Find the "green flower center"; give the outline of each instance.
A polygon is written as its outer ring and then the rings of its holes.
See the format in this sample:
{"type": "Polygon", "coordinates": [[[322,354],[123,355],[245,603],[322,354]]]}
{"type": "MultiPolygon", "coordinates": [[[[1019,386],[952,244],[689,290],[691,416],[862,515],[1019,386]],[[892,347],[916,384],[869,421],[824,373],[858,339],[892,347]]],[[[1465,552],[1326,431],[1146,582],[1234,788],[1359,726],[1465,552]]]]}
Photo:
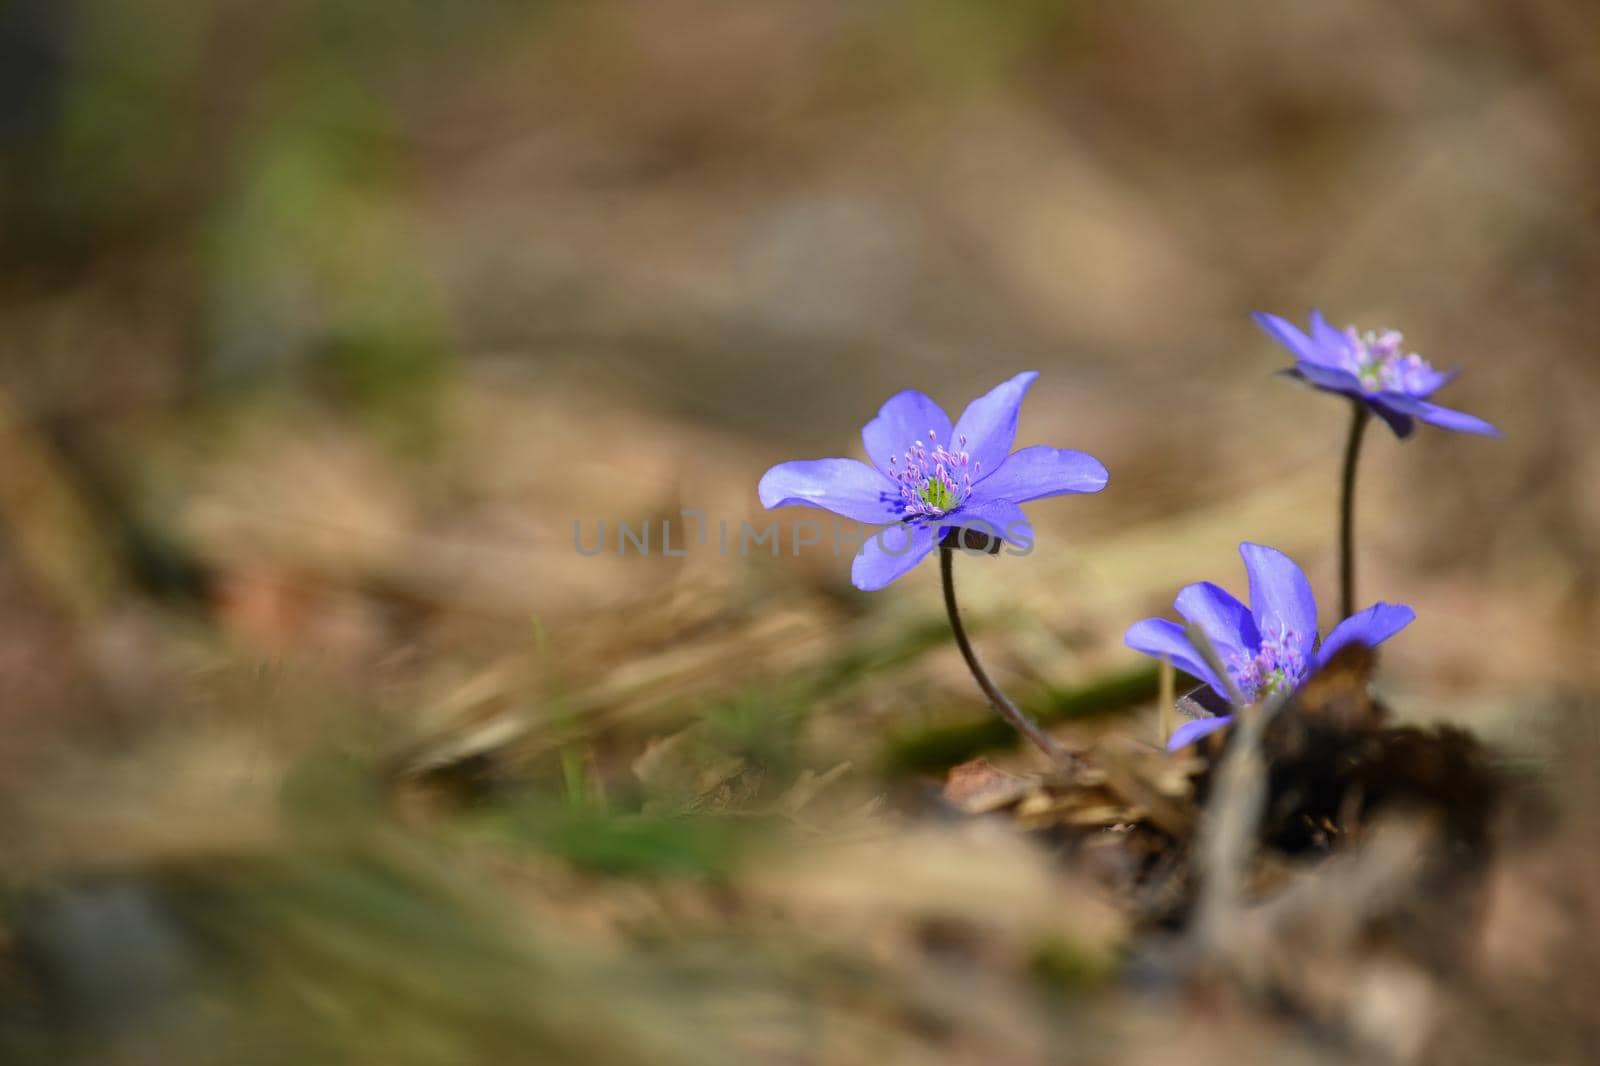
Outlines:
{"type": "Polygon", "coordinates": [[[936,512],[941,513],[949,511],[956,506],[957,500],[952,492],[945,482],[937,478],[931,478],[922,485],[918,494],[920,499],[936,512]]]}
{"type": "Polygon", "coordinates": [[[1262,678],[1259,695],[1264,697],[1278,694],[1291,686],[1285,670],[1280,667],[1267,672],[1262,678]]]}

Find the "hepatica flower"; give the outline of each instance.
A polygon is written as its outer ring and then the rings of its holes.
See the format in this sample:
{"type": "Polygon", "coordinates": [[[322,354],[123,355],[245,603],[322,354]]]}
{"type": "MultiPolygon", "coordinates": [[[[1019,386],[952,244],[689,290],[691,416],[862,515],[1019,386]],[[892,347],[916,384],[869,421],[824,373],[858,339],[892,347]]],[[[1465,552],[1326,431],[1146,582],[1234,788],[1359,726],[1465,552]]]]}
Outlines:
{"type": "Polygon", "coordinates": [[[870,464],[845,457],[786,462],[769,469],[759,482],[759,499],[767,509],[798,503],[885,528],[868,538],[852,564],[852,583],[863,591],[881,589],[913,568],[955,529],[977,529],[1023,548],[1031,547],[1033,535],[1019,504],[1042,497],[1100,491],[1108,480],[1102,463],[1083,452],[1034,445],[1011,453],[1021,402],[1038,373],[1025,371],[971,402],[954,424],[934,400],[912,389],[891,397],[861,433],[870,464]]]}
{"type": "MultiPolygon", "coordinates": [[[[1174,602],[1179,615],[1206,634],[1239,694],[1249,703],[1292,691],[1343,647],[1356,641],[1374,647],[1409,625],[1416,615],[1409,606],[1378,603],[1343,620],[1318,644],[1317,607],[1306,576],[1288,555],[1269,547],[1245,542],[1239,546],[1248,575],[1250,602],[1248,607],[1219,586],[1204,581],[1183,588],[1174,602]]],[[[1133,649],[1164,659],[1207,685],[1226,701],[1229,687],[1213,673],[1180,624],[1164,619],[1147,619],[1130,626],[1124,640],[1133,649]]],[[[1227,724],[1231,717],[1223,716],[1189,721],[1174,732],[1167,746],[1173,751],[1227,724]]]]}
{"type": "Polygon", "coordinates": [[[1456,371],[1439,372],[1417,353],[1404,351],[1402,334],[1392,330],[1359,332],[1352,326],[1340,331],[1328,324],[1319,311],[1311,311],[1309,335],[1279,316],[1257,312],[1253,317],[1259,326],[1294,355],[1297,363],[1288,373],[1320,389],[1347,396],[1360,402],[1385,421],[1400,439],[1409,437],[1417,420],[1452,431],[1498,437],[1499,433],[1488,421],[1431,402],[1432,395],[1456,376],[1456,371]]]}

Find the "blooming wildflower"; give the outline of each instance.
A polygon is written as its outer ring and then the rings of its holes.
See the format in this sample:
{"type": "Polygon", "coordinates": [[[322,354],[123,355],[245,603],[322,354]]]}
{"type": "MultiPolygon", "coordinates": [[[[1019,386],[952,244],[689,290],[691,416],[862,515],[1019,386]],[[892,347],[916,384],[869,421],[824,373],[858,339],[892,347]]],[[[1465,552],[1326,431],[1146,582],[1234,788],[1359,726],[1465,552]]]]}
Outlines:
{"type": "Polygon", "coordinates": [[[1259,311],[1252,316],[1260,327],[1294,354],[1297,364],[1287,373],[1317,388],[1355,398],[1384,420],[1400,439],[1411,435],[1416,419],[1452,431],[1498,437],[1499,431],[1485,420],[1430,402],[1430,396],[1456,376],[1457,371],[1439,372],[1418,354],[1404,350],[1401,333],[1392,330],[1359,332],[1352,326],[1341,332],[1329,325],[1318,310],[1311,311],[1309,336],[1286,319],[1259,311]]]}
{"type": "MultiPolygon", "coordinates": [[[[1239,545],[1249,579],[1250,607],[1209,581],[1182,588],[1174,603],[1178,614],[1205,633],[1238,693],[1249,703],[1292,691],[1341,649],[1354,641],[1375,647],[1408,625],[1416,616],[1409,606],[1379,603],[1340,622],[1319,645],[1316,604],[1307,579],[1296,563],[1277,549],[1250,543],[1239,545]]],[[[1136,650],[1169,660],[1173,665],[1203,682],[1226,700],[1229,687],[1211,671],[1181,625],[1165,619],[1147,619],[1130,626],[1124,641],[1136,650]]],[[[1167,747],[1177,749],[1228,723],[1230,716],[1190,720],[1174,732],[1167,747]]]]}
{"type": "Polygon", "coordinates": [[[795,504],[819,508],[857,521],[887,527],[866,541],[852,564],[852,583],[863,591],[882,588],[913,568],[953,529],[975,529],[1025,548],[1032,545],[1032,532],[1018,504],[1047,496],[1100,491],[1108,480],[1102,463],[1083,452],[1038,446],[1012,451],[1020,404],[1038,373],[1029,371],[1018,375],[970,403],[954,425],[934,400],[912,389],[891,397],[861,432],[870,464],[843,457],[786,462],[769,469],[759,482],[759,498],[766,509],[795,504]]]}

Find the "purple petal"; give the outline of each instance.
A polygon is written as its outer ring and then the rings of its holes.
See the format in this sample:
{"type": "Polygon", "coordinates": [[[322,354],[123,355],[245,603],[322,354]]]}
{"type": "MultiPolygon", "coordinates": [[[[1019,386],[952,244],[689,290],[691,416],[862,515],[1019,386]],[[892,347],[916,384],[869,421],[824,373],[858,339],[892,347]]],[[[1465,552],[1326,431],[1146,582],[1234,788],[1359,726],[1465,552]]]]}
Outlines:
{"type": "Polygon", "coordinates": [[[803,505],[822,509],[862,522],[877,524],[897,519],[901,512],[898,489],[889,479],[869,465],[853,459],[829,458],[807,461],[791,461],[774,466],[763,475],[757,488],[762,505],[769,509],[789,505],[803,505]]]}
{"type": "Polygon", "coordinates": [[[1452,431],[1494,437],[1503,435],[1495,426],[1477,417],[1424,400],[1392,392],[1380,393],[1383,403],[1404,414],[1413,416],[1429,424],[1452,431]]]}
{"type": "Polygon", "coordinates": [[[1065,494],[1098,492],[1105,487],[1109,476],[1105,468],[1096,458],[1082,452],[1045,446],[1034,446],[1019,450],[1005,458],[999,467],[980,479],[974,486],[973,497],[979,499],[1007,500],[1018,502],[1065,494]]]}
{"type": "Polygon", "coordinates": [[[1354,374],[1346,370],[1324,366],[1306,361],[1300,361],[1294,369],[1296,374],[1308,383],[1318,388],[1360,398],[1366,396],[1359,380],[1354,374]]]}
{"type": "Polygon", "coordinates": [[[1403,440],[1409,438],[1414,431],[1415,425],[1414,419],[1409,415],[1395,410],[1387,404],[1379,400],[1369,400],[1368,405],[1372,412],[1384,421],[1388,425],[1398,438],[1403,440]]]}
{"type": "Polygon", "coordinates": [[[1320,355],[1316,361],[1326,366],[1336,368],[1345,365],[1341,357],[1348,353],[1350,345],[1349,338],[1341,331],[1331,326],[1318,309],[1311,312],[1312,337],[1320,355]]]}
{"type": "Polygon", "coordinates": [[[1431,425],[1452,431],[1497,438],[1503,436],[1502,432],[1491,423],[1472,415],[1425,401],[1421,401],[1421,409],[1416,413],[1419,419],[1431,425]]]}
{"type": "Polygon", "coordinates": [[[1188,639],[1182,627],[1169,620],[1152,618],[1135,623],[1127,631],[1123,640],[1130,648],[1155,657],[1167,659],[1178,669],[1208,685],[1226,701],[1227,697],[1226,689],[1205,664],[1188,639]]]}
{"type": "Polygon", "coordinates": [[[928,434],[932,430],[939,443],[950,447],[951,423],[942,408],[926,395],[916,390],[904,390],[884,403],[876,417],[863,428],[862,437],[867,454],[877,468],[887,474],[891,473],[891,458],[899,458],[917,441],[925,447],[932,447],[928,434]]]}
{"type": "Polygon", "coordinates": [[[953,450],[961,450],[960,438],[964,436],[967,441],[965,449],[980,466],[979,477],[998,471],[1010,451],[1016,435],[1019,408],[1027,391],[1038,375],[1035,371],[1028,371],[1018,375],[970,403],[959,418],[953,430],[955,442],[949,445],[953,450]]]}
{"type": "Polygon", "coordinates": [[[1232,720],[1231,714],[1187,721],[1175,729],[1167,744],[1167,751],[1176,751],[1229,724],[1232,720]]]}
{"type": "Polygon", "coordinates": [[[1330,633],[1316,653],[1315,664],[1319,668],[1328,661],[1341,649],[1355,641],[1375,648],[1415,620],[1415,611],[1407,605],[1393,605],[1380,602],[1340,622],[1330,633]]]}
{"type": "Polygon", "coordinates": [[[941,524],[941,535],[952,527],[971,528],[991,537],[997,537],[1018,547],[1030,550],[1035,542],[1031,525],[1019,506],[1011,501],[999,500],[970,500],[958,510],[947,516],[948,521],[941,524]]]}
{"type": "Polygon", "coordinates": [[[1291,351],[1299,361],[1328,366],[1328,360],[1320,351],[1314,341],[1289,321],[1273,314],[1262,312],[1255,312],[1251,316],[1257,324],[1274,339],[1291,351]]]}
{"type": "Polygon", "coordinates": [[[1260,648],[1261,638],[1257,625],[1248,608],[1227,591],[1212,583],[1203,582],[1190,585],[1181,590],[1174,603],[1178,613],[1189,622],[1201,628],[1225,662],[1231,657],[1252,658],[1260,648]]]}
{"type": "Polygon", "coordinates": [[[861,551],[854,559],[851,574],[852,582],[859,590],[872,591],[883,588],[915,567],[935,547],[935,532],[929,524],[898,524],[886,527],[867,539],[861,551]]]}
{"type": "Polygon", "coordinates": [[[1430,370],[1416,372],[1412,384],[1411,395],[1419,399],[1425,399],[1441,388],[1457,378],[1460,374],[1459,368],[1445,371],[1430,370]]]}
{"type": "Polygon", "coordinates": [[[1317,634],[1316,604],[1308,581],[1299,566],[1285,554],[1271,547],[1245,542],[1239,548],[1248,574],[1251,608],[1261,636],[1287,636],[1308,661],[1311,657],[1317,634]]]}

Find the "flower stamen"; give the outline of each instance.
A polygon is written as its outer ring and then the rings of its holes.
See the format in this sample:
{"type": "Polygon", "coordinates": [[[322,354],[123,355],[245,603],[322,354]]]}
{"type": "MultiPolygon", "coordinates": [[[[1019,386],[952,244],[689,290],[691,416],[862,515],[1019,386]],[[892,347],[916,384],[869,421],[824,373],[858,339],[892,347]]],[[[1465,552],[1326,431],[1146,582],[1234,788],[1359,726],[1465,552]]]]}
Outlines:
{"type": "Polygon", "coordinates": [[[1410,393],[1421,392],[1435,375],[1432,366],[1416,352],[1404,352],[1402,333],[1392,330],[1358,332],[1353,326],[1346,328],[1344,335],[1348,343],[1343,354],[1344,369],[1354,374],[1365,392],[1393,391],[1410,393]]]}
{"type": "Polygon", "coordinates": [[[974,478],[978,476],[980,464],[974,462],[966,449],[966,436],[959,437],[954,453],[938,442],[937,432],[931,429],[927,433],[929,445],[914,440],[903,455],[890,459],[890,476],[898,483],[903,511],[907,517],[939,517],[955,509],[971,494],[974,478]]]}
{"type": "Polygon", "coordinates": [[[1285,627],[1276,634],[1264,634],[1259,648],[1253,656],[1235,655],[1227,665],[1240,692],[1251,703],[1292,690],[1305,679],[1309,666],[1297,633],[1285,627]]]}

